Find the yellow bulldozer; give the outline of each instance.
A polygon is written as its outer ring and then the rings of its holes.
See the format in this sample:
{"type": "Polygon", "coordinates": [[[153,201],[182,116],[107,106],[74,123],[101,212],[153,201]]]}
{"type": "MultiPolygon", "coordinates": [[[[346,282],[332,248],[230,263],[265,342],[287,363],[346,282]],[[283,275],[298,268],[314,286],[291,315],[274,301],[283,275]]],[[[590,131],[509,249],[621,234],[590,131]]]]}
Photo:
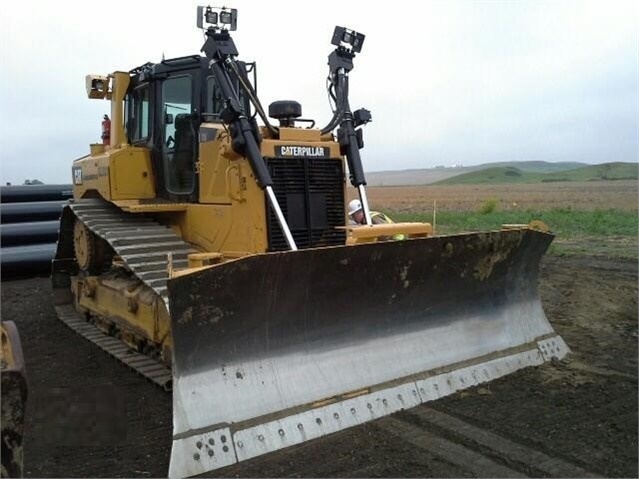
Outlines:
{"type": "Polygon", "coordinates": [[[193,476],[336,432],[566,354],[569,349],[546,320],[537,289],[539,262],[554,236],[525,226],[439,237],[427,223],[372,224],[360,151],[363,146],[362,127],[372,119],[368,109],[351,110],[348,97],[349,73],[366,37],[342,26],[334,28],[327,83],[333,114],[327,125],[319,129],[313,120],[302,118],[301,104],[289,100],[270,103],[267,115],[256,93],[256,64],[240,61],[231,33],[237,26],[237,10],[198,6],[197,23],[206,38],[200,54],[148,63],[129,71],[86,77],[88,98],[111,100],[108,144],[92,144],[90,154],[72,162],[74,197],[63,210],[52,278],[59,317],[72,328],[159,385],[172,390],[174,431],[169,476],[193,476]],[[349,226],[345,203],[348,196],[358,196],[366,218],[363,226],[349,226]]]}

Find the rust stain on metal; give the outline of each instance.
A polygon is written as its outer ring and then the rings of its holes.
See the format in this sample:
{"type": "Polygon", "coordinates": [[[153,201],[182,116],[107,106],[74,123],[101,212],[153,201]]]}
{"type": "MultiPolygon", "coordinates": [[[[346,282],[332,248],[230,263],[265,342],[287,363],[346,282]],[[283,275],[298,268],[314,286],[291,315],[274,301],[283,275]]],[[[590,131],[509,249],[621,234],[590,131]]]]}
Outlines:
{"type": "Polygon", "coordinates": [[[477,280],[483,281],[487,279],[491,276],[494,266],[508,257],[509,251],[503,252],[500,251],[486,256],[479,261],[475,266],[473,271],[473,275],[477,280]]]}
{"type": "Polygon", "coordinates": [[[448,258],[452,257],[454,248],[451,242],[447,242],[444,247],[442,254],[442,256],[448,258]]]}
{"type": "Polygon", "coordinates": [[[203,324],[209,324],[213,325],[217,324],[220,320],[226,316],[226,314],[220,307],[213,305],[202,305],[201,309],[201,313],[203,318],[203,324]]]}
{"type": "Polygon", "coordinates": [[[185,324],[189,323],[192,319],[192,307],[188,307],[184,312],[178,319],[178,323],[181,324],[185,324]]]}
{"type": "Polygon", "coordinates": [[[481,240],[486,242],[488,246],[486,255],[477,262],[473,270],[473,274],[474,278],[483,281],[489,278],[492,274],[495,265],[507,259],[511,253],[521,242],[522,238],[521,234],[516,235],[500,236],[497,241],[492,237],[488,235],[482,235],[481,240]]]}

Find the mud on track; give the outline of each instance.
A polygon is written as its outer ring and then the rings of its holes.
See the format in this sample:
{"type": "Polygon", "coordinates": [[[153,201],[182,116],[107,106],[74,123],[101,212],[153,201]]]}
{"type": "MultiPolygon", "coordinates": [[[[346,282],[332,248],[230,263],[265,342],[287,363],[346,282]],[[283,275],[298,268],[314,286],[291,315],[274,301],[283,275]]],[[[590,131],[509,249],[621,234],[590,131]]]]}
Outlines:
{"type": "MultiPolygon", "coordinates": [[[[546,256],[542,268],[541,294],[548,317],[573,351],[566,360],[524,370],[499,380],[347,431],[216,472],[220,476],[277,477],[362,477],[583,476],[587,475],[637,477],[637,261],[582,257],[563,257],[546,256]]],[[[2,319],[16,321],[22,338],[30,389],[26,423],[25,474],[29,477],[154,477],[167,475],[171,432],[171,396],[125,367],[59,322],[54,315],[47,278],[2,282],[2,319]]]]}

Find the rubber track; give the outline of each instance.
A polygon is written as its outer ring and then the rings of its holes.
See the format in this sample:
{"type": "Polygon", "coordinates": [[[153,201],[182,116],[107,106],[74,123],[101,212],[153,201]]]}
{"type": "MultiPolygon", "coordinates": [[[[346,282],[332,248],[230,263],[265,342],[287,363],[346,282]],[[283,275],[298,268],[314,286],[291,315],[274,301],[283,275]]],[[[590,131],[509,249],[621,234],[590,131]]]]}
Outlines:
{"type": "Polygon", "coordinates": [[[98,346],[106,352],[118,359],[131,368],[151,381],[162,387],[167,391],[171,390],[172,384],[172,377],[171,370],[161,363],[134,351],[130,347],[120,340],[106,334],[89,322],[69,304],[55,307],[58,318],[73,330],[98,346]]]}

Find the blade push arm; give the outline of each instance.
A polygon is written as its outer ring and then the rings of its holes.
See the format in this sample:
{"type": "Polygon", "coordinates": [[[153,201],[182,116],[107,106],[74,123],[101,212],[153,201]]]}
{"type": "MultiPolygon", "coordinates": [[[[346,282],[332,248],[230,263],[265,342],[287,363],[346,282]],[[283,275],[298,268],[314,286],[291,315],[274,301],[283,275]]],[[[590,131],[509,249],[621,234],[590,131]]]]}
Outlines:
{"type": "Polygon", "coordinates": [[[273,182],[259,147],[255,129],[249,120],[239,99],[239,95],[230,79],[230,74],[238,70],[234,58],[238,53],[234,43],[228,31],[210,28],[205,32],[207,38],[202,50],[210,61],[210,67],[224,99],[225,107],[221,114],[222,121],[228,125],[233,139],[232,146],[236,152],[243,155],[248,159],[259,186],[266,191],[269,202],[275,213],[280,226],[291,250],[298,250],[296,245],[272,188],[273,182]]]}
{"type": "Polygon", "coordinates": [[[338,47],[329,56],[329,79],[334,90],[334,96],[336,107],[332,121],[321,131],[324,133],[332,130],[339,124],[337,135],[341,153],[347,159],[350,175],[351,184],[358,189],[359,195],[367,226],[372,224],[369,206],[365,189],[366,181],[359,150],[364,147],[362,130],[356,128],[367,123],[372,119],[370,111],[363,109],[352,112],[349,104],[348,93],[349,80],[348,74],[353,68],[353,58],[360,51],[365,37],[361,34],[341,27],[335,27],[332,43],[338,47]]]}

